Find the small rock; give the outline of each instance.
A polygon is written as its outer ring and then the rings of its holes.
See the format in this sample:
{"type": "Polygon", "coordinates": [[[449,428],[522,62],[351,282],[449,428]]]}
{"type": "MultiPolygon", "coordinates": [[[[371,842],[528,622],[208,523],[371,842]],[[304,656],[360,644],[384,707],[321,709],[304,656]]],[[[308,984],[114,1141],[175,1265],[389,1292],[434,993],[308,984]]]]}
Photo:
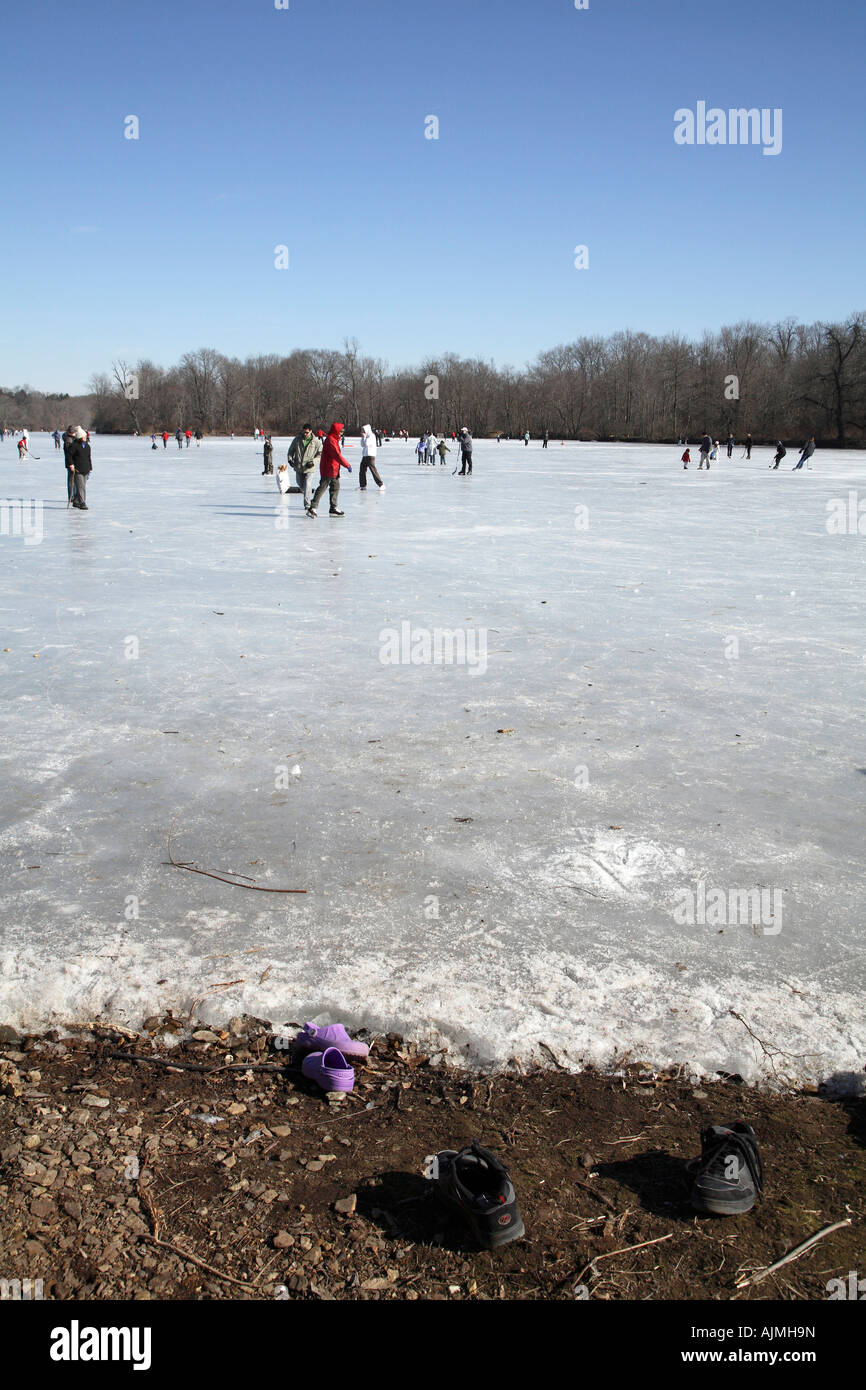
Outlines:
{"type": "Polygon", "coordinates": [[[276,1125],[278,1126],[273,1126],[271,1131],[274,1136],[278,1138],[287,1138],[291,1133],[291,1127],[288,1125],[276,1125]]]}
{"type": "Polygon", "coordinates": [[[208,1029],[201,1029],[196,1031],[192,1034],[192,1038],[197,1041],[203,1042],[214,1043],[219,1041],[218,1035],[214,1032],[208,1029]]]}
{"type": "Polygon", "coordinates": [[[280,1231],[273,1237],[273,1245],[275,1249],[281,1250],[291,1248],[295,1243],[295,1238],[289,1233],[285,1231],[280,1231]]]}
{"type": "Polygon", "coordinates": [[[351,1195],[337,1200],[334,1204],[334,1210],[339,1213],[349,1215],[353,1214],[357,1208],[357,1197],[355,1193],[351,1195]]]}
{"type": "Polygon", "coordinates": [[[92,1094],[87,1094],[82,1101],[82,1105],[90,1108],[99,1109],[105,1109],[111,1104],[108,1098],[92,1094]]]}
{"type": "Polygon", "coordinates": [[[694,1098],[699,1100],[708,1099],[708,1093],[699,1089],[697,1089],[692,1092],[694,1098]]]}
{"type": "Polygon", "coordinates": [[[19,1042],[19,1037],[17,1030],[8,1025],[4,1024],[0,1026],[0,1045],[6,1046],[9,1045],[17,1046],[19,1042]]]}
{"type": "Polygon", "coordinates": [[[307,1162],[306,1167],[306,1172],[319,1172],[324,1168],[325,1164],[323,1162],[316,1160],[307,1162]]]}
{"type": "Polygon", "coordinates": [[[247,1112],[247,1107],[244,1103],[238,1102],[232,1102],[227,1108],[227,1113],[236,1116],[247,1112]]]}
{"type": "Polygon", "coordinates": [[[593,1168],[597,1165],[597,1161],[592,1154],[586,1152],[581,1157],[579,1161],[582,1168],[589,1170],[593,1168]]]}

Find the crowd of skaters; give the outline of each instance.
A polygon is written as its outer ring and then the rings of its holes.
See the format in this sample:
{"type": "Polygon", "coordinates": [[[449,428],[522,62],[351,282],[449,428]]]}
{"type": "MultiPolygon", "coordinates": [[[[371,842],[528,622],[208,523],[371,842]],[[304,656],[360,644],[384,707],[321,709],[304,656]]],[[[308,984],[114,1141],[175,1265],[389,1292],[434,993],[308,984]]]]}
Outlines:
{"type": "MultiPolygon", "coordinates": [[[[329,493],[329,515],[341,517],[345,513],[338,507],[342,469],[352,473],[352,465],[343,455],[345,425],[335,421],[327,432],[306,423],[290,443],[286,462],[277,469],[276,479],[281,495],[294,491],[301,494],[306,515],[315,520],[323,494],[329,493]],[[289,485],[289,467],[294,473],[295,487],[289,485]],[[319,468],[318,482],[314,488],[316,464],[319,468]]],[[[89,430],[68,425],[63,434],[56,428],[51,436],[56,451],[63,451],[67,482],[67,506],[87,511],[87,484],[92,468],[89,430]]],[[[472,475],[473,439],[470,430],[465,426],[439,438],[434,431],[422,432],[414,448],[419,465],[446,465],[448,453],[459,452],[459,476],[472,475]]],[[[382,492],[386,487],[377,466],[378,447],[392,439],[409,443],[409,433],[406,429],[384,432],[367,424],[362,428],[359,488],[366,491],[368,475],[382,492]]],[[[739,443],[731,432],[724,445],[704,431],[698,446],[698,471],[707,470],[725,454],[730,460],[739,443]]],[[[30,434],[28,429],[13,430],[0,425],[0,443],[18,434],[17,448],[20,461],[36,456],[29,453],[30,434]]],[[[263,475],[274,475],[274,451],[272,434],[255,427],[254,438],[263,442],[263,475]]],[[[190,448],[193,437],[200,448],[204,436],[201,428],[176,428],[173,435],[179,450],[190,448]]],[[[792,471],[812,466],[810,461],[816,450],[815,436],[809,436],[792,471]]],[[[770,470],[777,470],[788,452],[783,441],[778,438],[770,470]]],[[[739,442],[741,457],[751,461],[753,444],[751,432],[739,442]]],[[[677,441],[686,447],[680,459],[686,471],[692,461],[692,450],[685,435],[677,441]]],[[[151,433],[151,448],[157,450],[160,437],[165,450],[172,433],[164,429],[161,434],[151,433]]],[[[518,436],[527,448],[532,438],[529,430],[518,436]]],[[[546,429],[540,437],[542,448],[548,448],[549,433],[546,429]]],[[[512,438],[508,433],[496,432],[496,443],[512,438]]]]}
{"type": "MultiPolygon", "coordinates": [[[[723,446],[720,441],[712,439],[705,430],[698,445],[698,470],[710,469],[713,462],[717,462],[721,458],[723,446]]],[[[798,471],[806,465],[811,468],[810,460],[815,453],[816,443],[813,434],[802,447],[799,460],[792,471],[798,471]]],[[[787,450],[782,440],[778,439],[775,444],[775,454],[769,469],[778,470],[782,460],[787,454],[787,450]]],[[[742,452],[741,457],[751,461],[753,442],[751,433],[747,433],[741,442],[742,452]]],[[[683,437],[677,442],[687,445],[681,457],[683,467],[686,471],[692,461],[690,448],[687,438],[683,437]]],[[[734,434],[729,434],[725,447],[727,458],[731,459],[737,444],[734,434]]]]}

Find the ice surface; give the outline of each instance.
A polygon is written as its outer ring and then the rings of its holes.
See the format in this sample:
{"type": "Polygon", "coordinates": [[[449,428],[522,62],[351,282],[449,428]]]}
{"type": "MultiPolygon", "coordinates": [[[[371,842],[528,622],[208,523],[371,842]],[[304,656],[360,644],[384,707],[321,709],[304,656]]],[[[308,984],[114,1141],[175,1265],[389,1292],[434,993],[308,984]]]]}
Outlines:
{"type": "Polygon", "coordinates": [[[42,543],[1,535],[3,796],[0,1020],[27,1027],[101,1017],[134,1025],[164,1008],[214,1021],[245,1011],[282,1023],[309,1019],[404,1032],[481,1067],[528,1059],[609,1064],[620,1055],[748,1076],[861,1074],[864,1062],[864,617],[865,535],[827,531],[827,504],[866,487],[866,454],[819,451],[813,472],[768,471],[769,449],[701,473],[681,470],[677,447],[477,443],[472,478],[415,463],[412,442],[379,450],[386,491],[358,492],[357,467],[343,482],[344,518],[305,519],[297,495],[280,502],[253,440],[207,440],[202,448],[151,452],[149,441],[94,437],[88,515],[66,510],[63,465],[46,436],[33,437],[41,461],[19,465],[12,440],[0,449],[0,497],[44,499],[42,543]],[[783,909],[767,921],[681,922],[673,913],[697,884],[728,893],[763,888],[783,909]],[[476,664],[383,664],[382,631],[464,631],[476,664]],[[259,894],[166,866],[168,830],[176,818],[174,857],[271,886],[306,887],[306,897],[259,894]],[[746,1026],[775,1050],[769,1060],[746,1026]]]}

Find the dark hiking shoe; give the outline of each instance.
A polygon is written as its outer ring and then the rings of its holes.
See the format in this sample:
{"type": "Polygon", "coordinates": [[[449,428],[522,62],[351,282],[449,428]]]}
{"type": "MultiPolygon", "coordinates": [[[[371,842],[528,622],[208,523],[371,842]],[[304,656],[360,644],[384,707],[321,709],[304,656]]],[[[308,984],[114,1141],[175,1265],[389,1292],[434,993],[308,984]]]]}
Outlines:
{"type": "Polygon", "coordinates": [[[446,1150],[428,1158],[425,1174],[434,1182],[437,1195],[465,1219],[479,1245],[486,1249],[493,1249],[525,1236],[525,1229],[508,1171],[494,1155],[474,1141],[471,1145],[459,1151],[446,1150]]]}
{"type": "Polygon", "coordinates": [[[692,1161],[688,1167],[695,1175],[690,1204],[695,1210],[718,1215],[734,1215],[748,1213],[763,1194],[763,1169],[754,1130],[741,1120],[725,1125],[712,1125],[701,1132],[701,1157],[692,1161]]]}
{"type": "Polygon", "coordinates": [[[341,510],[332,508],[329,512],[329,516],[337,516],[342,517],[345,513],[341,510]]]}

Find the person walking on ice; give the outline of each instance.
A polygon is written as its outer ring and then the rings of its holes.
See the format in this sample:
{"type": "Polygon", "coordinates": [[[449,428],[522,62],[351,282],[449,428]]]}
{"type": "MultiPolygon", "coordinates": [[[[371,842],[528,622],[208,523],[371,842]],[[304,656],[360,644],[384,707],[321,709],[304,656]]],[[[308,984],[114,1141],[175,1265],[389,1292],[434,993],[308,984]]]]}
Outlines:
{"type": "Polygon", "coordinates": [[[712,442],[708,434],[705,431],[700,442],[699,455],[699,470],[703,469],[705,464],[708,470],[710,466],[709,457],[712,446],[712,442]]]}
{"type": "Polygon", "coordinates": [[[266,435],[263,447],[263,457],[264,465],[262,475],[273,475],[273,444],[270,435],[266,435]]]}
{"type": "Polygon", "coordinates": [[[735,439],[733,434],[729,434],[727,442],[727,455],[728,459],[732,459],[732,453],[735,443],[735,439]]]}
{"type": "Polygon", "coordinates": [[[175,433],[175,437],[178,445],[178,449],[182,449],[184,437],[183,432],[179,426],[175,433]]]}
{"type": "Polygon", "coordinates": [[[420,466],[426,461],[426,454],[427,442],[426,435],[422,434],[419,438],[418,443],[415,447],[415,451],[418,457],[418,465],[420,466]]]}
{"type": "Polygon", "coordinates": [[[310,518],[316,519],[318,502],[326,490],[330,490],[330,516],[343,516],[344,512],[337,507],[340,485],[340,469],[345,468],[351,474],[351,465],[341,452],[340,447],[344,425],[340,422],[333,422],[324,443],[321,457],[320,470],[321,480],[317,488],[307,513],[310,518]]]}
{"type": "Polygon", "coordinates": [[[313,431],[310,423],[305,423],[301,431],[292,441],[289,447],[287,457],[289,465],[294,469],[297,486],[302,494],[305,511],[309,510],[311,504],[313,488],[313,474],[316,462],[322,457],[322,441],[313,431]]]}
{"type": "Polygon", "coordinates": [[[681,459],[684,469],[687,470],[690,462],[691,462],[690,455],[690,451],[688,447],[686,447],[681,459]]]}
{"type": "Polygon", "coordinates": [[[816,446],[814,436],[811,436],[808,441],[804,446],[799,460],[792,471],[796,471],[803,468],[804,464],[808,463],[810,470],[812,465],[808,462],[814,454],[816,446]]]}
{"type": "Polygon", "coordinates": [[[524,445],[528,447],[529,442],[531,437],[529,430],[526,430],[524,434],[524,445]]]}
{"type": "Polygon", "coordinates": [[[359,477],[359,490],[366,490],[367,484],[367,471],[369,470],[380,491],[384,489],[384,484],[376,468],[377,444],[376,437],[369,424],[363,426],[362,433],[362,454],[359,477]]]}
{"type": "Polygon", "coordinates": [[[446,442],[444,436],[443,439],[439,441],[437,447],[440,457],[440,465],[445,467],[446,461],[445,456],[450,450],[446,442]]]}
{"type": "Polygon", "coordinates": [[[473,442],[472,437],[467,427],[462,427],[460,432],[461,460],[462,465],[459,476],[472,475],[472,460],[473,442]]]}

